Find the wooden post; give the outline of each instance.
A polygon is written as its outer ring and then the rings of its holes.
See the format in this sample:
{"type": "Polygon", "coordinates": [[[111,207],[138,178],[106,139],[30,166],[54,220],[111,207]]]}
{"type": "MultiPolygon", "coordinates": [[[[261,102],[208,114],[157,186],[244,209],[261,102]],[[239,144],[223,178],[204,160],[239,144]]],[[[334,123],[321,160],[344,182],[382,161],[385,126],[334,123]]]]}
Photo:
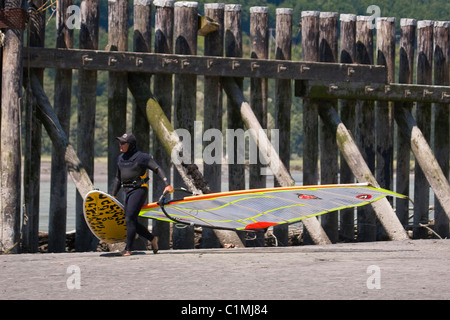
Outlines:
{"type": "MultiPolygon", "coordinates": [[[[77,126],[78,130],[77,137],[77,149],[80,160],[84,165],[87,173],[92,181],[94,180],[95,130],[96,98],[97,94],[97,71],[80,69],[78,72],[78,100],[79,104],[78,111],[78,121],[77,126]]],[[[80,49],[90,49],[94,50],[98,49],[99,19],[99,0],[85,0],[81,3],[80,10],[81,25],[80,34],[80,49]]],[[[83,199],[78,191],[76,197],[76,224],[75,247],[76,251],[94,251],[97,245],[98,240],[92,233],[86,223],[83,213],[83,199]]]]}
{"type": "MultiPolygon", "coordinates": [[[[109,71],[108,96],[108,192],[112,193],[112,186],[117,169],[117,159],[120,153],[116,137],[122,135],[126,130],[127,83],[127,76],[125,72],[121,72],[109,71]]],[[[129,9],[127,0],[108,0],[108,51],[128,51],[128,23],[129,9]]],[[[114,61],[110,61],[110,65],[114,66],[114,61]]]]}
{"type": "MultiPolygon", "coordinates": [[[[39,216],[40,184],[41,146],[41,137],[42,127],[40,122],[36,116],[36,107],[31,98],[31,90],[27,94],[25,110],[26,119],[25,120],[25,138],[24,169],[24,200],[22,226],[22,252],[27,252],[34,253],[38,251],[39,216]]],[[[42,6],[44,2],[43,0],[34,0],[29,3],[29,9],[33,14],[33,18],[30,22],[30,33],[27,40],[28,46],[44,47],[45,31],[45,11],[36,14],[36,10],[42,6]]],[[[29,71],[35,73],[42,85],[44,80],[43,73],[44,69],[33,69],[29,71]]]]}
{"type": "MultiPolygon", "coordinates": [[[[362,155],[371,172],[375,173],[375,114],[374,101],[360,101],[356,103],[355,137],[362,155]]],[[[358,16],[356,24],[356,51],[355,62],[361,64],[373,64],[374,58],[373,53],[374,49],[373,42],[373,33],[372,20],[367,16],[358,16]]],[[[376,241],[376,215],[371,206],[364,206],[357,209],[357,241],[376,241]]]]}
{"type": "MultiPolygon", "coordinates": [[[[242,36],[241,13],[242,5],[238,4],[232,4],[230,5],[225,5],[225,55],[228,57],[242,57],[242,36]]],[[[238,155],[238,150],[235,136],[226,138],[234,139],[233,148],[232,150],[227,150],[228,158],[228,162],[229,190],[242,190],[246,188],[245,179],[245,163],[241,164],[237,163],[238,155]]],[[[239,106],[234,104],[233,100],[227,97],[227,127],[232,130],[243,129],[244,125],[239,110],[239,106]]],[[[234,78],[241,91],[243,90],[243,78],[234,78]]]]}
{"type": "MultiPolygon", "coordinates": [[[[266,59],[268,58],[268,47],[269,7],[250,7],[250,30],[251,52],[251,58],[266,59]]],[[[267,128],[267,111],[268,81],[264,78],[251,78],[250,83],[250,103],[257,118],[263,129],[267,128]]],[[[258,149],[256,160],[257,163],[250,163],[249,189],[258,188],[264,188],[266,185],[266,177],[263,173],[262,159],[260,150],[258,149]]],[[[257,245],[256,242],[261,245],[262,240],[260,239],[254,243],[257,245]]],[[[254,64],[254,68],[258,68],[258,66],[254,64]]]]}
{"type": "MultiPolygon", "coordinates": [[[[279,131],[279,145],[279,155],[285,167],[289,170],[290,164],[290,136],[291,132],[290,128],[292,96],[291,80],[281,80],[277,79],[275,82],[275,126],[279,131]]],[[[280,60],[291,60],[292,26],[292,21],[293,9],[285,8],[276,8],[276,44],[275,59],[280,60]]],[[[273,232],[277,239],[279,246],[288,246],[288,225],[274,226],[273,232]]],[[[279,185],[277,180],[275,186],[279,185]]]]}
{"type": "MultiPolygon", "coordinates": [[[[321,120],[320,129],[320,176],[321,184],[334,184],[338,183],[338,173],[339,169],[338,160],[338,151],[335,133],[321,120]]],[[[321,12],[319,18],[319,61],[324,62],[337,62],[338,52],[338,31],[337,22],[338,14],[334,12],[321,12]]],[[[333,212],[320,217],[322,226],[330,239],[334,244],[338,239],[338,212],[333,212]]],[[[319,109],[325,107],[331,106],[337,110],[337,100],[320,100],[319,109]]]]}
{"type": "MultiPolygon", "coordinates": [[[[379,187],[379,186],[372,173],[363,158],[350,133],[342,122],[336,110],[332,106],[324,107],[319,108],[319,113],[323,121],[336,132],[337,143],[340,150],[343,154],[347,163],[358,180],[360,182],[367,182],[375,187],[379,187]]],[[[375,211],[379,220],[386,231],[391,240],[404,240],[408,239],[407,233],[403,228],[389,202],[386,198],[380,200],[371,204],[375,211]]]]}
{"type": "MultiPolygon", "coordinates": [[[[134,22],[133,45],[133,50],[136,52],[151,52],[152,17],[152,4],[153,0],[142,0],[138,1],[134,1],[134,22]]],[[[137,145],[140,150],[146,153],[150,153],[150,126],[147,120],[143,108],[139,108],[133,100],[132,119],[132,131],[136,137],[137,141],[137,145]]],[[[135,249],[138,250],[147,249],[148,241],[142,237],[138,237],[134,244],[135,249]]],[[[139,223],[145,227],[148,228],[149,219],[142,217],[138,217],[139,223]]],[[[144,82],[150,88],[150,75],[145,73],[144,82]]],[[[154,183],[155,179],[152,180],[154,183]]]]}
{"type": "MultiPolygon", "coordinates": [[[[423,20],[417,22],[417,84],[432,84],[432,71],[433,49],[433,21],[427,20],[423,20]]],[[[418,227],[420,223],[424,224],[428,224],[429,200],[429,185],[425,176],[416,159],[415,169],[414,190],[414,220],[413,238],[426,238],[428,233],[427,229],[418,227]]],[[[429,145],[430,144],[431,132],[431,104],[427,103],[418,103],[416,110],[416,118],[417,124],[424,136],[429,145]]]]}
{"type": "MultiPolygon", "coordinates": [[[[191,163],[194,163],[193,153],[194,155],[194,123],[196,116],[196,91],[197,77],[194,75],[175,75],[174,117],[175,121],[175,127],[187,130],[190,135],[189,139],[191,155],[190,159],[191,163]]],[[[198,2],[180,1],[175,3],[174,20],[175,54],[196,55],[197,51],[197,35],[198,23],[197,19],[198,11],[198,2]]],[[[194,231],[192,227],[181,228],[173,228],[173,249],[188,249],[194,247],[194,231]]],[[[175,171],[174,178],[174,185],[179,186],[183,185],[183,181],[179,174],[175,171]]]]}
{"type": "MultiPolygon", "coordinates": [[[[381,187],[391,190],[393,189],[393,128],[393,102],[379,101],[376,104],[376,120],[375,124],[376,128],[376,152],[375,157],[376,161],[375,176],[381,187]]],[[[377,64],[386,66],[388,74],[387,81],[389,83],[395,82],[395,18],[386,18],[377,18],[377,64]]],[[[380,228],[377,232],[377,238],[381,240],[384,236],[384,231],[380,228]]]]}
{"type": "MultiPolygon", "coordinates": [[[[450,85],[450,77],[449,73],[450,65],[450,21],[435,21],[434,26],[434,85],[450,85]]],[[[449,155],[450,151],[449,130],[449,104],[435,104],[435,124],[434,143],[435,155],[440,166],[447,179],[449,179],[449,155]]],[[[445,213],[437,197],[435,197],[435,223],[434,230],[443,238],[449,238],[449,218],[445,213]]]]}
{"type": "MultiPolygon", "coordinates": [[[[20,225],[21,178],[20,121],[20,110],[22,94],[22,48],[23,30],[13,29],[6,29],[3,50],[2,81],[1,136],[0,148],[1,168],[0,210],[0,252],[19,253],[20,225]]],[[[5,0],[5,8],[25,8],[25,0],[5,0]]]]}
{"type": "MultiPolygon", "coordinates": [[[[60,153],[64,154],[68,172],[72,179],[78,191],[83,197],[90,191],[94,189],[94,187],[87,173],[79,159],[67,136],[62,129],[58,119],[38,79],[35,75],[32,75],[30,81],[33,94],[39,107],[37,109],[37,115],[44,126],[53,144],[58,151],[60,153]]],[[[29,85],[26,81],[25,85],[29,85]]]]}
{"type": "MultiPolygon", "coordinates": [[[[344,63],[355,63],[356,47],[356,15],[352,14],[341,14],[340,17],[341,24],[340,25],[340,45],[339,62],[344,63]]],[[[339,238],[346,241],[353,241],[355,233],[354,226],[355,208],[341,210],[339,214],[340,218],[339,238]]],[[[346,127],[353,133],[355,130],[355,107],[356,101],[352,100],[341,100],[341,118],[346,127]]],[[[340,156],[340,183],[350,183],[354,182],[354,176],[344,158],[342,154],[340,156]]]]}
{"type": "MultiPolygon", "coordinates": [[[[303,185],[315,185],[319,183],[318,162],[318,100],[303,98],[303,105],[303,185]]],[[[310,62],[315,62],[319,61],[319,11],[302,11],[301,15],[302,17],[302,39],[303,61],[310,62]]],[[[313,242],[307,230],[304,229],[303,244],[312,244],[313,242]]]]}
{"type": "MultiPolygon", "coordinates": [[[[204,131],[212,129],[222,133],[222,89],[219,77],[211,77],[205,76],[204,83],[204,131]]],[[[222,139],[218,139],[222,134],[216,136],[204,137],[206,141],[205,148],[205,152],[203,157],[204,177],[209,183],[210,188],[212,192],[221,192],[222,157],[223,143],[222,139]],[[205,159],[205,155],[212,157],[209,159],[205,159]],[[210,149],[213,144],[214,150],[210,149]]],[[[223,56],[224,44],[224,9],[225,5],[220,3],[212,3],[210,4],[205,4],[205,17],[210,18],[219,24],[219,28],[205,36],[205,47],[204,54],[207,56],[223,56]]],[[[214,233],[213,229],[203,228],[202,233],[202,247],[209,248],[220,247],[220,243],[214,233]]]]}
{"type": "MultiPolygon", "coordinates": [[[[270,168],[281,186],[291,186],[295,185],[295,182],[283,164],[268,138],[264,134],[258,135],[257,133],[262,131],[262,127],[249,104],[245,99],[242,92],[236,83],[233,78],[222,78],[222,83],[225,91],[230,99],[233,99],[235,105],[239,106],[240,112],[245,125],[250,130],[251,138],[254,139],[261,150],[261,154],[269,157],[264,160],[270,164],[270,168]]],[[[330,241],[316,218],[309,218],[302,221],[305,227],[307,228],[310,235],[315,244],[330,244],[330,241]]]]}
{"type": "MultiPolygon", "coordinates": [[[[413,80],[414,62],[415,38],[417,21],[414,19],[401,19],[400,55],[399,68],[399,83],[407,83],[411,84],[413,80]]],[[[409,195],[410,189],[410,170],[411,150],[409,145],[409,141],[405,140],[405,136],[398,132],[397,154],[396,183],[396,192],[405,195],[409,195]]],[[[396,198],[396,213],[400,221],[405,227],[408,225],[409,207],[409,199],[404,199],[396,198]]],[[[411,112],[413,104],[412,102],[395,102],[395,108],[407,108],[409,112],[411,112]]]]}
{"type": "MultiPolygon", "coordinates": [[[[57,153],[57,149],[52,151],[51,176],[50,207],[49,218],[49,235],[48,252],[64,252],[66,244],[67,199],[67,173],[64,161],[64,154],[57,153]]],[[[63,129],[67,136],[69,136],[70,126],[70,115],[72,84],[72,69],[57,69],[55,76],[55,90],[54,105],[56,113],[63,129]]],[[[69,16],[66,9],[73,4],[73,0],[64,0],[59,3],[56,20],[57,20],[57,27],[56,48],[73,48],[73,29],[69,28],[66,22],[69,16]]]]}
{"type": "MultiPolygon", "coordinates": [[[[169,0],[154,2],[156,8],[155,17],[155,53],[164,53],[173,54],[174,1],[169,0]]],[[[154,93],[157,97],[164,114],[171,120],[172,94],[172,74],[158,74],[153,75],[154,93]]],[[[166,152],[162,144],[155,134],[153,137],[153,156],[155,161],[161,166],[170,182],[171,173],[170,158],[170,154],[166,152]]],[[[154,220],[152,224],[154,234],[159,237],[159,249],[166,250],[170,249],[170,231],[171,223],[154,220]]],[[[157,200],[163,192],[165,185],[154,173],[153,178],[153,200],[157,200]]]]}
{"type": "Polygon", "coordinates": [[[426,177],[428,182],[432,188],[442,207],[448,218],[450,218],[450,185],[425,138],[411,114],[406,108],[396,108],[394,115],[400,131],[410,141],[411,149],[426,177]]]}
{"type": "MultiPolygon", "coordinates": [[[[392,104],[384,101],[376,103],[376,139],[377,143],[376,154],[376,163],[375,176],[381,187],[392,190],[393,186],[393,127],[392,104]]],[[[388,73],[387,83],[391,83],[395,82],[395,18],[386,18],[377,18],[377,64],[386,66],[388,73]]]]}

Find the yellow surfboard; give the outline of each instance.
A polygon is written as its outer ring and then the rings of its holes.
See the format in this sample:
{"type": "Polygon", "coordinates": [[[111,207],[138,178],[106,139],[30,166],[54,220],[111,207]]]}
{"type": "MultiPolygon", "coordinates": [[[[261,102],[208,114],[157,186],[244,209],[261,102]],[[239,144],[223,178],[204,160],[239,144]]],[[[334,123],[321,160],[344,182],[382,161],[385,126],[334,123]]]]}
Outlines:
{"type": "Polygon", "coordinates": [[[124,209],[122,204],[110,195],[104,192],[96,190],[89,191],[84,200],[84,217],[92,233],[99,239],[107,243],[117,243],[126,241],[126,229],[124,209]]]}

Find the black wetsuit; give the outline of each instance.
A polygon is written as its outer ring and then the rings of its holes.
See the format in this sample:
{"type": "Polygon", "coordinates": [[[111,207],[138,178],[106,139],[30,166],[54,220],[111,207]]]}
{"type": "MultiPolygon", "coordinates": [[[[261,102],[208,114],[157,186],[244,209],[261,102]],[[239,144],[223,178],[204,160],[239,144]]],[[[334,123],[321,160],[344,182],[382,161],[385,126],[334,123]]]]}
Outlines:
{"type": "Polygon", "coordinates": [[[125,200],[124,204],[125,218],[127,229],[127,244],[125,249],[131,251],[136,233],[150,241],[152,241],[154,237],[147,228],[138,223],[137,218],[142,206],[145,204],[148,193],[148,174],[147,169],[154,171],[165,182],[166,186],[169,185],[168,181],[163,171],[149,154],[139,151],[135,145],[130,144],[128,151],[119,156],[117,165],[118,165],[117,173],[114,181],[112,195],[116,196],[120,188],[123,187],[125,194],[125,200]]]}

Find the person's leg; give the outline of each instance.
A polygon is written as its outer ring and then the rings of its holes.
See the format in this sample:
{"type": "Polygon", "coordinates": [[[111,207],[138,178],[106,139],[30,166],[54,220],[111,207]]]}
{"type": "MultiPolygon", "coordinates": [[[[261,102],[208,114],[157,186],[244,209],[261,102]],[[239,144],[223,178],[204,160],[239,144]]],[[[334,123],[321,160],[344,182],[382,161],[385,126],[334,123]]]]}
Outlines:
{"type": "Polygon", "coordinates": [[[145,227],[138,223],[137,219],[140,211],[142,207],[145,203],[148,192],[146,188],[139,188],[131,191],[127,193],[126,197],[125,206],[125,220],[127,227],[127,241],[126,250],[131,251],[135,239],[136,233],[142,236],[150,241],[152,241],[154,237],[145,227]]]}

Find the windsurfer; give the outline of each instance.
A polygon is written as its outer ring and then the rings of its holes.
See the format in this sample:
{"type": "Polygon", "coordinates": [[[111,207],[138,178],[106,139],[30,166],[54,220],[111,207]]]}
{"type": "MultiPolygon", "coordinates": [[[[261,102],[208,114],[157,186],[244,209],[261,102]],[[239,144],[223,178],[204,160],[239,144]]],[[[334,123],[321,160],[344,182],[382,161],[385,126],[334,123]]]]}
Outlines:
{"type": "Polygon", "coordinates": [[[130,256],[136,233],[150,241],[155,254],[158,250],[158,238],[149,232],[147,228],[138,223],[137,218],[142,206],[144,205],[148,194],[148,174],[147,169],[153,170],[163,181],[166,185],[164,192],[173,192],[173,188],[169,183],[167,178],[164,172],[149,154],[139,151],[136,145],[136,139],[134,135],[129,132],[115,139],[119,140],[121,154],[118,158],[116,176],[114,181],[112,194],[115,198],[121,187],[125,190],[125,195],[124,207],[125,215],[125,220],[127,228],[127,240],[125,249],[120,253],[124,256],[130,256]]]}

